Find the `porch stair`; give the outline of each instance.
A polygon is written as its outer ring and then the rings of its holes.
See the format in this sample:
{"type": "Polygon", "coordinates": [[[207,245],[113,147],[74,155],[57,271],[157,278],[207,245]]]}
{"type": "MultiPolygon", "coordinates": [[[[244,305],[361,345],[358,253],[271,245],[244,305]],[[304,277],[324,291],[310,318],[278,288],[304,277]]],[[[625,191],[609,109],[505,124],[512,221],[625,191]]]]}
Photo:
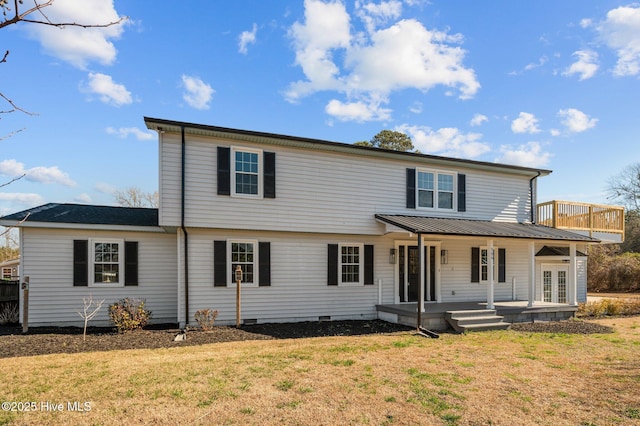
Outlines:
{"type": "Polygon", "coordinates": [[[496,310],[484,309],[478,310],[468,310],[446,311],[445,316],[448,323],[452,326],[454,330],[460,333],[475,331],[500,330],[508,329],[511,324],[503,321],[504,316],[498,316],[496,310]]]}

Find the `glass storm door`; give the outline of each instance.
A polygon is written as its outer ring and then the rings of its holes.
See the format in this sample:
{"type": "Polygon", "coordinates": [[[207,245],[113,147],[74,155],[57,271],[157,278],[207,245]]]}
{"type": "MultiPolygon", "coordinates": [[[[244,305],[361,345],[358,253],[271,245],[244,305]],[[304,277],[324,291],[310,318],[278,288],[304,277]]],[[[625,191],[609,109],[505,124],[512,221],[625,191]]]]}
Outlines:
{"type": "Polygon", "coordinates": [[[542,272],[542,283],[543,301],[545,302],[558,303],[567,303],[568,266],[564,265],[543,265],[542,272]]]}

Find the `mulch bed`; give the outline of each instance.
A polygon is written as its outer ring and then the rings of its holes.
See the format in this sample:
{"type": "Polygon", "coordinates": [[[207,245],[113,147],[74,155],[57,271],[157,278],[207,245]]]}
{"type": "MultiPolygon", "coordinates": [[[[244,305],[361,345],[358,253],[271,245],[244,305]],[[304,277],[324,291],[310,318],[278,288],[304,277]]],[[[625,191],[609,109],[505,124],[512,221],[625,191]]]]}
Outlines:
{"type": "MultiPolygon", "coordinates": [[[[414,328],[378,320],[369,321],[342,321],[287,323],[246,325],[239,328],[218,325],[213,331],[189,330],[184,341],[177,342],[173,340],[181,331],[173,326],[157,326],[121,334],[116,333],[113,328],[103,328],[89,327],[85,342],[81,329],[74,327],[46,327],[30,328],[28,334],[23,334],[20,326],[0,326],[0,358],[41,355],[47,354],[136,349],[153,349],[236,341],[282,339],[330,336],[348,336],[372,334],[392,333],[413,330],[414,328]]],[[[511,330],[522,332],[570,333],[575,334],[612,333],[614,329],[593,322],[577,320],[524,323],[513,324],[511,330]]]]}

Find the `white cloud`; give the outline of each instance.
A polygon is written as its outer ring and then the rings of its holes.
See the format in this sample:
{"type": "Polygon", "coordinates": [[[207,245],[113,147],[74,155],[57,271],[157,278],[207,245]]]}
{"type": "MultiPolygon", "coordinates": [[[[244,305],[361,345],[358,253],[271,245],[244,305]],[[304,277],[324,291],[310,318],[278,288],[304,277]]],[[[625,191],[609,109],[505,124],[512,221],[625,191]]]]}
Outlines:
{"type": "Polygon", "coordinates": [[[122,139],[129,137],[130,135],[134,136],[137,140],[153,140],[156,136],[155,132],[142,130],[134,127],[120,128],[107,127],[105,130],[107,134],[115,135],[122,139]]]}
{"type": "Polygon", "coordinates": [[[594,76],[599,67],[598,62],[598,55],[595,51],[589,50],[580,50],[573,53],[573,56],[575,56],[579,59],[563,72],[562,75],[569,76],[577,74],[580,81],[588,79],[594,76]]]}
{"type": "Polygon", "coordinates": [[[616,52],[618,59],[613,72],[615,76],[631,76],[640,74],[640,6],[636,5],[629,5],[610,10],[607,14],[605,20],[600,23],[597,27],[598,32],[607,45],[616,52]]]}
{"type": "Polygon", "coordinates": [[[188,105],[196,109],[201,110],[209,109],[209,104],[215,91],[211,86],[197,77],[182,75],[181,79],[182,81],[182,86],[184,89],[183,98],[188,105]]]}
{"type": "Polygon", "coordinates": [[[542,167],[548,164],[552,154],[548,152],[544,152],[539,142],[528,142],[527,144],[519,146],[515,148],[505,145],[501,146],[500,150],[502,154],[501,158],[496,159],[496,162],[507,164],[517,165],[529,167],[542,167]]]}
{"type": "Polygon", "coordinates": [[[390,1],[381,1],[380,3],[376,3],[364,1],[356,1],[355,6],[358,17],[364,22],[365,26],[370,33],[374,31],[380,25],[386,24],[388,22],[393,19],[397,19],[400,17],[402,10],[402,3],[397,0],[392,0],[390,1]]]}
{"type": "MultiPolygon", "coordinates": [[[[94,28],[68,27],[60,28],[47,25],[25,25],[24,28],[31,37],[39,41],[46,53],[67,62],[80,69],[86,69],[89,62],[95,61],[104,65],[111,65],[115,60],[117,52],[112,40],[119,38],[125,28],[123,24],[102,28],[94,28]]],[[[113,0],[57,0],[49,7],[42,9],[45,16],[33,14],[32,18],[36,19],[49,20],[53,22],[63,22],[87,24],[105,24],[118,21],[120,18],[115,8],[113,0]]]]}
{"type": "Polygon", "coordinates": [[[80,194],[74,198],[74,201],[81,203],[85,203],[88,204],[92,202],[92,199],[89,194],[83,193],[81,194],[80,194]]]}
{"type": "Polygon", "coordinates": [[[100,101],[107,104],[118,107],[125,105],[131,104],[133,101],[131,94],[124,85],[120,84],[114,82],[111,76],[100,73],[89,73],[88,76],[89,82],[81,89],[85,92],[95,94],[99,96],[100,101]]]}
{"type": "Polygon", "coordinates": [[[469,124],[472,126],[479,126],[483,123],[488,121],[488,117],[487,116],[482,114],[476,113],[473,117],[469,124]]]}
{"type": "Polygon", "coordinates": [[[240,34],[239,39],[239,52],[243,54],[247,54],[248,49],[247,48],[249,44],[253,44],[256,42],[257,26],[254,22],[252,31],[244,31],[240,34]]]}
{"type": "Polygon", "coordinates": [[[512,122],[511,128],[514,133],[527,133],[531,134],[540,132],[540,129],[538,127],[538,119],[533,114],[525,112],[520,112],[519,117],[512,122]]]}
{"type": "Polygon", "coordinates": [[[415,114],[419,114],[422,113],[423,109],[423,105],[421,102],[417,101],[416,101],[409,107],[409,111],[415,114]]]}
{"type": "Polygon", "coordinates": [[[112,194],[118,189],[113,186],[109,184],[102,182],[98,182],[94,187],[96,191],[106,194],[112,194]]]}
{"type": "Polygon", "coordinates": [[[585,18],[581,20],[579,24],[581,28],[587,28],[591,26],[593,22],[592,21],[592,20],[588,18],[585,18]]]}
{"type": "Polygon", "coordinates": [[[456,128],[443,128],[435,130],[425,126],[413,126],[405,124],[394,129],[410,136],[415,147],[421,152],[427,154],[434,154],[459,158],[475,158],[490,151],[489,145],[480,141],[482,134],[478,133],[464,133],[456,128]]]}
{"type": "Polygon", "coordinates": [[[344,103],[334,99],[329,102],[325,108],[325,112],[341,121],[355,121],[360,122],[389,120],[391,111],[392,110],[380,107],[380,104],[375,102],[367,103],[361,101],[355,102],[348,102],[344,103]]]}
{"type": "Polygon", "coordinates": [[[44,198],[38,194],[32,193],[10,193],[0,192],[0,201],[15,203],[28,207],[32,207],[44,204],[44,198]]]}
{"type": "Polygon", "coordinates": [[[357,14],[367,22],[368,33],[351,33],[350,17],[341,1],[324,2],[317,0],[305,0],[305,22],[295,22],[289,32],[296,55],[296,65],[300,66],[306,79],[291,83],[284,95],[288,101],[295,102],[306,96],[321,91],[335,91],[343,94],[349,99],[341,104],[369,103],[368,99],[389,99],[390,92],[408,89],[415,89],[425,92],[437,86],[458,90],[460,99],[472,98],[480,87],[473,70],[463,66],[465,51],[459,47],[463,36],[425,28],[421,23],[415,20],[402,20],[385,28],[376,28],[390,20],[399,18],[401,5],[398,1],[389,1],[376,4],[363,1],[356,2],[357,14]],[[340,64],[335,58],[344,59],[340,64]]]}
{"type": "Polygon", "coordinates": [[[588,115],[581,111],[574,108],[570,108],[559,110],[557,115],[562,118],[563,118],[562,123],[566,127],[568,131],[574,133],[578,133],[583,132],[591,128],[595,127],[598,119],[594,118],[590,118],[588,115]]]}
{"type": "Polygon", "coordinates": [[[47,167],[40,166],[27,169],[24,167],[24,163],[19,162],[14,159],[4,160],[0,162],[0,175],[11,177],[17,177],[23,175],[25,175],[24,179],[28,181],[49,184],[60,184],[71,187],[75,186],[76,184],[68,175],[68,174],[61,171],[57,166],[47,167]]]}

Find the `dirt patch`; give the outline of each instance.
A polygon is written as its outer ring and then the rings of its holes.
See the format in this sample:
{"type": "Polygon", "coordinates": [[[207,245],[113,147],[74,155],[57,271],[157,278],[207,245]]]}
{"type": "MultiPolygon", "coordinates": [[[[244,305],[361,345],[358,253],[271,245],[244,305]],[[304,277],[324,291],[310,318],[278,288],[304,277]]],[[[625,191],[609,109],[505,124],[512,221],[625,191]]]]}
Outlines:
{"type": "Polygon", "coordinates": [[[329,336],[346,336],[389,333],[411,330],[412,328],[379,320],[370,321],[346,321],[261,324],[243,326],[239,328],[224,326],[217,326],[211,331],[189,330],[185,340],[177,342],[173,339],[181,332],[176,328],[159,326],[121,334],[116,333],[113,328],[89,328],[85,342],[82,335],[82,329],[74,327],[45,327],[31,328],[27,334],[22,334],[22,328],[14,326],[0,326],[0,358],[41,355],[59,353],[72,353],[115,350],[168,348],[182,346],[189,346],[225,342],[251,340],[286,339],[329,336]]]}

